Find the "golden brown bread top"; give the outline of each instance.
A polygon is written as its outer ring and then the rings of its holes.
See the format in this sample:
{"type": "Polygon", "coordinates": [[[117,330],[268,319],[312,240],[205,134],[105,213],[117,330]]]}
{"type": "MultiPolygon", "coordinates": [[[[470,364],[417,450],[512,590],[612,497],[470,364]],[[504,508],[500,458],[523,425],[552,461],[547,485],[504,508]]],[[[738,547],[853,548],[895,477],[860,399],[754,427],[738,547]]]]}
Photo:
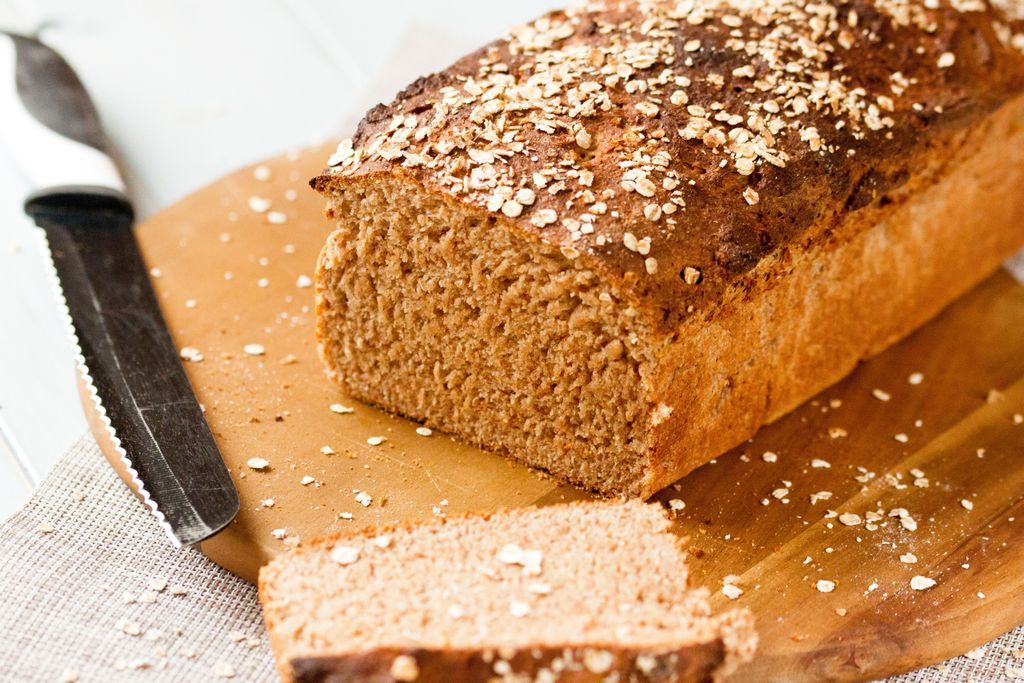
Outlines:
{"type": "Polygon", "coordinates": [[[400,171],[467,204],[484,208],[527,235],[561,247],[567,258],[582,257],[652,312],[657,322],[670,328],[703,303],[720,300],[729,287],[747,287],[747,273],[767,255],[828,237],[850,214],[909,181],[919,167],[937,162],[926,157],[931,143],[974,123],[1024,89],[1024,0],[830,0],[634,0],[585,3],[567,11],[551,13],[468,56],[444,72],[417,80],[390,103],[370,110],[352,141],[343,142],[314,186],[323,193],[348,178],[400,171]]]}

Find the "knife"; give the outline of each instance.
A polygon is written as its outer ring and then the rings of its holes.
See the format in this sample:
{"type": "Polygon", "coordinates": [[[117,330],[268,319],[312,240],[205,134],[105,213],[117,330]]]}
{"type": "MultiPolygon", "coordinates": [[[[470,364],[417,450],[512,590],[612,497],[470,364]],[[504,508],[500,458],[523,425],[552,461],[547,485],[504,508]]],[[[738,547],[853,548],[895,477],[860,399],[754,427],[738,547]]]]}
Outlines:
{"type": "Polygon", "coordinates": [[[53,264],[55,292],[66,311],[81,377],[136,489],[175,546],[190,545],[211,537],[231,522],[240,508],[237,493],[187,378],[152,289],[133,234],[133,210],[96,111],[79,78],[59,54],[34,38],[0,31],[0,135],[32,188],[24,208],[40,229],[53,264]]]}

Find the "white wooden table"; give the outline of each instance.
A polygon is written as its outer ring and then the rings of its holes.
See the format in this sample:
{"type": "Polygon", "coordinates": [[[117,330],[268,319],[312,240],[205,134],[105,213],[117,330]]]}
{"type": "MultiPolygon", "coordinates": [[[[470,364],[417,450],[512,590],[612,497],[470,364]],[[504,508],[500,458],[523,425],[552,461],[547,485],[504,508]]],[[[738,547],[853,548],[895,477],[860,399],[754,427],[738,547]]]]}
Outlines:
{"type": "MultiPolygon", "coordinates": [[[[147,216],[239,166],[297,147],[348,133],[362,112],[377,101],[386,100],[417,75],[440,68],[513,25],[560,4],[557,0],[523,0],[501,3],[484,0],[255,0],[179,0],[173,3],[138,3],[121,0],[0,0],[0,29],[39,33],[71,62],[90,91],[120,155],[139,216],[147,216]]],[[[73,363],[61,319],[53,302],[33,227],[20,211],[26,187],[0,147],[0,518],[16,510],[60,455],[87,429],[77,399],[73,363]]]]}

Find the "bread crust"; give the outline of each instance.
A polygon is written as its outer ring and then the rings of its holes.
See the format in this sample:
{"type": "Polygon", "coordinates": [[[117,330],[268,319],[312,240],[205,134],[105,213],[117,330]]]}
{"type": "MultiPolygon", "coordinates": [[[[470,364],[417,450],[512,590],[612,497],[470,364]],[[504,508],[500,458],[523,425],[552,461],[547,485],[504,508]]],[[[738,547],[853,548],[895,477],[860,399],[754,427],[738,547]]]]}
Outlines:
{"type": "MultiPolygon", "coordinates": [[[[569,258],[582,257],[668,334],[696,312],[708,314],[756,286],[772,256],[791,250],[815,250],[835,238],[850,239],[871,225],[856,216],[884,196],[921,181],[921,169],[932,165],[931,149],[976,124],[1024,89],[1024,20],[988,5],[957,2],[928,9],[916,0],[900,11],[888,0],[854,0],[833,7],[837,29],[817,43],[828,54],[795,76],[795,85],[810,92],[815,82],[831,71],[841,74],[844,95],[863,88],[865,109],[873,106],[879,121],[834,103],[782,113],[788,124],[775,136],[773,150],[785,160],[759,158],[754,172],[743,176],[722,149],[677,134],[694,121],[693,106],[747,116],[752,99],[758,112],[774,93],[757,91],[769,66],[731,43],[737,30],[745,41],[763,41],[774,25],[795,31],[798,20],[789,15],[761,17],[758,10],[744,11],[725,1],[708,3],[708,18],[696,25],[675,18],[666,43],[676,57],[635,72],[645,78],[667,69],[674,77],[689,79],[686,106],[663,101],[653,118],[636,109],[652,98],[648,93],[609,88],[610,108],[577,118],[593,141],[588,149],[579,148],[572,128],[551,134],[524,128],[525,152],[511,155],[504,162],[515,187],[530,187],[530,176],[561,159],[593,174],[592,194],[610,189],[606,214],[594,217],[594,232],[580,235],[559,222],[539,228],[532,220],[545,208],[565,218],[568,192],[554,194],[535,187],[536,201],[512,219],[491,207],[503,228],[568,249],[569,258]],[[685,208],[654,223],[645,216],[645,208],[670,196],[661,190],[652,198],[621,189],[623,158],[663,150],[669,154],[685,208]],[[652,239],[649,253],[628,248],[625,233],[652,239]],[[724,16],[740,17],[739,29],[721,23],[724,16]],[[756,205],[743,198],[748,187],[758,194],[756,205]],[[809,130],[821,135],[824,143],[808,143],[809,130]],[[657,271],[646,272],[647,257],[656,258],[657,271]],[[938,67],[946,54],[956,59],[950,67],[938,67]],[[698,282],[687,283],[686,268],[694,269],[698,282]],[[752,67],[759,79],[736,73],[752,67]],[[694,42],[701,46],[695,53],[685,51],[694,42]]],[[[415,116],[417,126],[427,126],[448,89],[460,90],[481,77],[481,63],[504,65],[517,80],[537,73],[537,61],[581,46],[608,45],[606,33],[630,46],[654,39],[633,30],[651,17],[673,17],[668,2],[657,2],[589,3],[585,9],[551,13],[534,24],[567,34],[542,50],[525,49],[517,31],[474,52],[444,71],[418,79],[388,104],[376,106],[362,119],[352,143],[357,153],[310,181],[324,195],[352,179],[383,173],[410,175],[425,187],[476,208],[485,208],[492,189],[467,190],[453,183],[449,164],[409,163],[416,145],[382,154],[396,134],[396,121],[415,116]]],[[[478,139],[485,126],[473,120],[475,107],[445,107],[442,121],[429,129],[423,144],[456,144],[447,156],[461,158],[472,169],[467,150],[488,145],[478,139]]],[[[666,101],[677,86],[663,86],[660,99],[666,101]]]]}
{"type": "Polygon", "coordinates": [[[395,681],[415,681],[419,683],[446,683],[453,680],[468,683],[487,683],[493,681],[572,681],[580,683],[598,683],[606,680],[684,682],[710,681],[725,659],[725,649],[721,639],[668,651],[636,651],[615,646],[567,647],[538,646],[534,648],[505,651],[487,650],[476,651],[390,650],[347,656],[299,657],[291,661],[291,680],[295,683],[340,683],[344,681],[365,681],[369,683],[391,683],[395,681]],[[403,669],[411,675],[403,678],[403,669]]]}

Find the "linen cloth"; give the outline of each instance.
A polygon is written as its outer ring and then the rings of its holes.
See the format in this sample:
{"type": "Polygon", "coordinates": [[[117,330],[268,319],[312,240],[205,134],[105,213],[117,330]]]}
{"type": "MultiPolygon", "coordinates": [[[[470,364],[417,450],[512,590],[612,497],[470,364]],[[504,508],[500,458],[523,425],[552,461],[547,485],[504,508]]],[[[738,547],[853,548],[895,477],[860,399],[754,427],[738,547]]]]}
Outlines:
{"type": "MultiPolygon", "coordinates": [[[[24,683],[67,681],[97,682],[142,681],[153,683],[220,681],[277,681],[277,677],[262,622],[256,589],[190,549],[174,549],[146,508],[138,502],[105,461],[91,435],[86,435],[62,458],[27,505],[0,526],[0,681],[24,683]]],[[[936,681],[1005,681],[1024,677],[1024,626],[995,641],[979,652],[890,680],[902,683],[932,683],[936,681]]]]}

